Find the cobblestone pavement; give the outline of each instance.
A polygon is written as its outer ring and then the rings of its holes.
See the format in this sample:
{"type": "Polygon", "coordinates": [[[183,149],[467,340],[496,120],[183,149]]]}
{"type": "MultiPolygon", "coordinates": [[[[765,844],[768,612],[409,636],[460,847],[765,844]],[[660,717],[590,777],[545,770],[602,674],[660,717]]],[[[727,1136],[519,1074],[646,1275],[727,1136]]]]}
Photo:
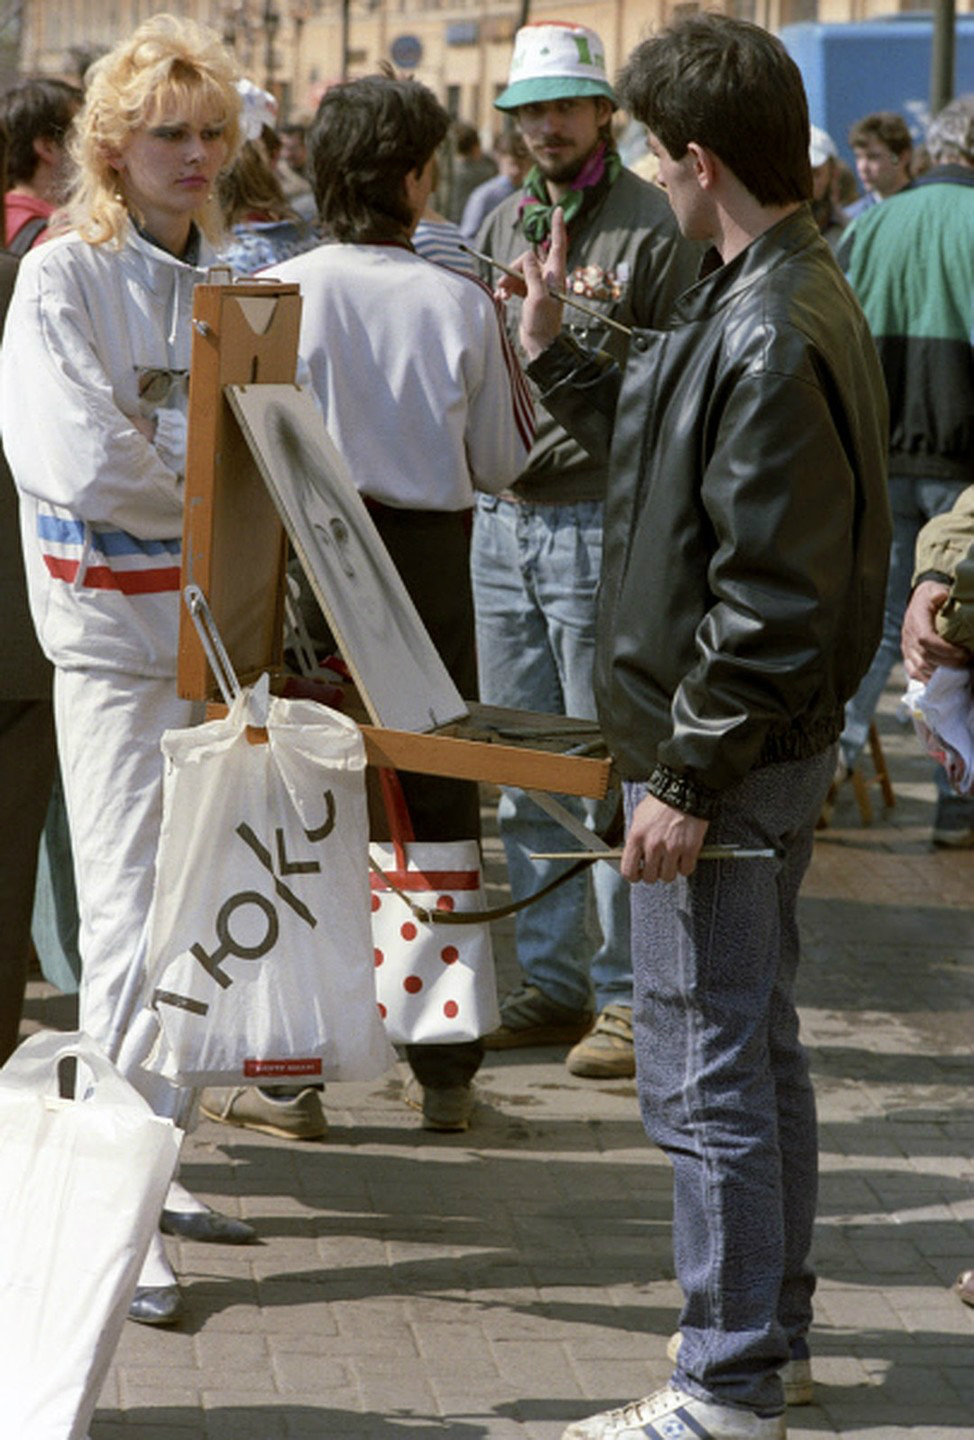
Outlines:
{"type": "MultiPolygon", "coordinates": [[[[169,1242],[187,1293],[188,1320],[171,1333],[127,1325],[91,1431],[91,1440],[434,1440],[556,1440],[571,1419],[644,1394],[668,1378],[665,1346],[679,1313],[670,1252],[669,1167],[643,1137],[632,1083],[583,1081],[568,1076],[558,1050],[490,1054],[478,1080],[480,1103],[468,1135],[430,1135],[402,1103],[400,1072],[368,1085],[332,1085],[325,1096],[331,1132],[323,1144],[291,1144],[203,1122],[184,1145],[183,1179],[214,1205],[254,1221],[262,1243],[243,1250],[169,1242]]],[[[974,994],[973,853],[935,852],[928,846],[933,794],[928,766],[911,733],[897,723],[889,696],[880,726],[896,789],[897,807],[864,828],[851,794],[843,792],[830,826],[820,833],[801,908],[806,951],[801,987],[804,1032],[814,1067],[822,1122],[822,1190],[816,1249],[820,1278],[813,1340],[816,1404],[789,1412],[790,1440],[836,1435],[874,1440],[974,1436],[974,1316],[949,1291],[959,1267],[974,1263],[974,1130],[970,1062],[974,994]]],[[[70,1005],[33,985],[28,1022],[70,1026],[70,1005]]],[[[509,925],[497,935],[502,989],[514,976],[509,925]]],[[[498,846],[492,841],[490,873],[500,900],[498,846]]]]}

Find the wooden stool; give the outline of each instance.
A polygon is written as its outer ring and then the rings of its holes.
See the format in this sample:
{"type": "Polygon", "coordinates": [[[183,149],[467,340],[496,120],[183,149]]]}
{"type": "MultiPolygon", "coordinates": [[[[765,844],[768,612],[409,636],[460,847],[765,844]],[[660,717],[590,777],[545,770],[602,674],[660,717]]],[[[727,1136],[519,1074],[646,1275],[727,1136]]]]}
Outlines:
{"type": "Polygon", "coordinates": [[[868,746],[874,771],[868,775],[864,773],[862,763],[858,762],[852,773],[851,778],[861,822],[865,826],[871,825],[873,818],[873,811],[868,791],[870,786],[878,785],[881,790],[885,808],[892,808],[896,801],[876,724],[871,723],[868,733],[868,746]]]}

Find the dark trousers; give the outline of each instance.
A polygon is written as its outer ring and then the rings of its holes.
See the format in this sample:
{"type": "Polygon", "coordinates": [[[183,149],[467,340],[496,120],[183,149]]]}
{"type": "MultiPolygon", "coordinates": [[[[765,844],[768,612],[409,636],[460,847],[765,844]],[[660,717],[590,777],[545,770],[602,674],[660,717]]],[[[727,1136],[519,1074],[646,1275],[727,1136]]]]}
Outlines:
{"type": "MultiPolygon", "coordinates": [[[[469,512],[401,510],[369,502],[369,510],[395,566],[447,670],[465,700],[477,699],[477,675],[473,600],[469,562],[471,519],[469,512]]],[[[480,838],[479,790],[476,783],[403,772],[400,777],[416,840],[433,841],[480,838]]],[[[434,1090],[468,1083],[481,1065],[485,1048],[480,1040],[442,1044],[416,1044],[405,1046],[407,1060],[420,1083],[434,1090]]],[[[370,795],[370,832],[376,840],[388,836],[384,813],[375,801],[374,788],[370,795]]]]}
{"type": "Polygon", "coordinates": [[[0,700],[0,1064],[8,1058],[18,1042],[31,942],[31,926],[39,844],[48,807],[55,769],[55,747],[52,703],[46,700],[0,700]]]}

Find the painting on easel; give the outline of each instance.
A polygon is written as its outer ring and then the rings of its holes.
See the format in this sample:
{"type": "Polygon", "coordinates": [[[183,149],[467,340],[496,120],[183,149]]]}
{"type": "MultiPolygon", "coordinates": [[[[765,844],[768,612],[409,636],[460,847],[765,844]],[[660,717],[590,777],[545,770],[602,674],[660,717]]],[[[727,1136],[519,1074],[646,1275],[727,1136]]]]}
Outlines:
{"type": "Polygon", "coordinates": [[[375,725],[424,733],[467,716],[467,707],[448,674],[327,431],[311,394],[291,384],[227,385],[225,392],[313,591],[375,725]]]}

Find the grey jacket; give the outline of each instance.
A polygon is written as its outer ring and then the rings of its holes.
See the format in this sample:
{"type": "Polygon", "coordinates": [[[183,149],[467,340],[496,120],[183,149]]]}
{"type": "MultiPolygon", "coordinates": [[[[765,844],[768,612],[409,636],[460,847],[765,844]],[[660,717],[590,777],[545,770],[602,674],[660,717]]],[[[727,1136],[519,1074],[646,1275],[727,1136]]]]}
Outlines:
{"type": "MultiPolygon", "coordinates": [[[[624,168],[600,204],[572,228],[568,258],[568,287],[582,302],[628,326],[657,329],[665,325],[677,297],[696,277],[700,256],[699,249],[681,238],[664,192],[624,168]]],[[[536,439],[526,469],[513,487],[517,499],[566,502],[604,498],[607,478],[606,464],[594,460],[551,416],[539,409],[536,439]]],[[[519,224],[520,189],[489,215],[475,243],[478,249],[508,265],[529,247],[519,224]]],[[[580,312],[565,307],[565,328],[583,345],[602,348],[624,363],[627,343],[619,333],[589,320],[580,312]]],[[[521,303],[516,298],[507,305],[509,331],[516,345],[521,303]]],[[[485,270],[483,278],[491,285],[497,276],[485,270]]]]}

